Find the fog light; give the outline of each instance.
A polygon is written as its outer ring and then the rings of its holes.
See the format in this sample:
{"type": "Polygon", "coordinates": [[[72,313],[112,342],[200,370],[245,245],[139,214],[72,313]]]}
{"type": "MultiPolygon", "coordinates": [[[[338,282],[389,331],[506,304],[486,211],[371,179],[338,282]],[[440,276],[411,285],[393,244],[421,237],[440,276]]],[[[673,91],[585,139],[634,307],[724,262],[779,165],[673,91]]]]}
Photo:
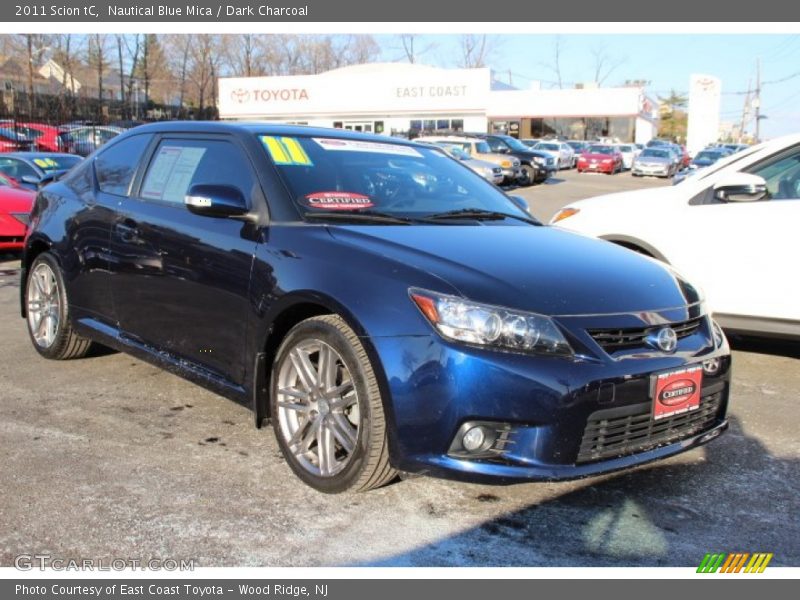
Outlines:
{"type": "Polygon", "coordinates": [[[486,440],[486,437],[482,427],[478,426],[470,429],[465,433],[462,439],[462,444],[465,450],[472,452],[480,450],[483,446],[486,440]]]}
{"type": "Polygon", "coordinates": [[[721,362],[719,358],[712,358],[703,362],[703,370],[706,375],[712,376],[717,374],[721,366],[721,362]]]}

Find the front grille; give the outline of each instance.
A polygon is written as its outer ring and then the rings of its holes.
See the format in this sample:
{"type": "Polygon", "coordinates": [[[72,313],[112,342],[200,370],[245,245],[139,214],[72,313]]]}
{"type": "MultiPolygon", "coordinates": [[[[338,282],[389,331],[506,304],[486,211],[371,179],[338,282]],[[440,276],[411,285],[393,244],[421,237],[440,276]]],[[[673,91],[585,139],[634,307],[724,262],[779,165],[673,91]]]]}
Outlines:
{"type": "Polygon", "coordinates": [[[578,464],[618,457],[648,450],[692,436],[712,427],[717,420],[722,400],[722,391],[703,396],[699,409],[690,412],[654,421],[651,415],[651,403],[635,405],[636,412],[622,416],[617,416],[626,409],[609,409],[598,411],[590,415],[582,440],[577,460],[578,464]]]}
{"type": "Polygon", "coordinates": [[[625,349],[641,348],[645,346],[647,337],[652,334],[667,326],[671,327],[675,332],[679,340],[695,333],[700,326],[703,316],[683,322],[640,328],[606,329],[592,329],[586,330],[596,342],[607,352],[613,352],[625,349]]]}

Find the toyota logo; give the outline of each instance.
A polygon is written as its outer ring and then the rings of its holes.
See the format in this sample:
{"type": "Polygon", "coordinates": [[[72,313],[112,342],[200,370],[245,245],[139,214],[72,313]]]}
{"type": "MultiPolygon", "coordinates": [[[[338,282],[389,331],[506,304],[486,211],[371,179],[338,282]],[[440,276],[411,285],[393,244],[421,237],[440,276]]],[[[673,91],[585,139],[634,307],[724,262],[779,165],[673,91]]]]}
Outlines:
{"type": "Polygon", "coordinates": [[[669,327],[667,327],[658,331],[655,338],[655,342],[659,349],[665,352],[670,353],[675,352],[677,345],[677,335],[673,329],[669,327]]]}
{"type": "Polygon", "coordinates": [[[241,104],[247,102],[250,97],[250,92],[245,89],[239,88],[231,91],[231,99],[241,104]]]}

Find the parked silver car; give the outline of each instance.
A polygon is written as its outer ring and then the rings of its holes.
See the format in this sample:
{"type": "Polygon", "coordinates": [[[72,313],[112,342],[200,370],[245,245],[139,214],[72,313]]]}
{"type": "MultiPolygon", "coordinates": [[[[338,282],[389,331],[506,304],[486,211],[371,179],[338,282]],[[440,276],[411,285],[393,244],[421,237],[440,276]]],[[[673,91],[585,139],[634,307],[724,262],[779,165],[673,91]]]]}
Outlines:
{"type": "Polygon", "coordinates": [[[491,162],[472,158],[462,147],[444,142],[435,142],[434,144],[444,149],[447,154],[460,161],[466,166],[488,181],[496,185],[500,185],[504,179],[503,171],[501,167],[491,162]]]}
{"type": "Polygon", "coordinates": [[[674,155],[669,149],[655,146],[657,147],[647,147],[633,160],[631,172],[633,176],[656,176],[670,178],[677,172],[674,155]]]}

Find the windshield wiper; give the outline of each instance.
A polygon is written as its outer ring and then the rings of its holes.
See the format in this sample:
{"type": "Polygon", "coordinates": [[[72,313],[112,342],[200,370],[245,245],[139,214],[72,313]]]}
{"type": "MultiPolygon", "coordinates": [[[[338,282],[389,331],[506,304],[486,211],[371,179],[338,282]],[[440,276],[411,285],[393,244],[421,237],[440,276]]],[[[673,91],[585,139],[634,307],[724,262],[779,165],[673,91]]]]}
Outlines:
{"type": "Polygon", "coordinates": [[[514,219],[536,226],[542,226],[541,222],[532,217],[528,217],[501,212],[475,208],[465,208],[427,215],[424,220],[445,220],[458,219],[491,220],[514,219]]]}
{"type": "Polygon", "coordinates": [[[415,219],[410,218],[377,211],[358,209],[333,212],[306,212],[303,217],[307,219],[318,220],[356,221],[389,224],[395,224],[408,225],[417,222],[415,219]]]}

